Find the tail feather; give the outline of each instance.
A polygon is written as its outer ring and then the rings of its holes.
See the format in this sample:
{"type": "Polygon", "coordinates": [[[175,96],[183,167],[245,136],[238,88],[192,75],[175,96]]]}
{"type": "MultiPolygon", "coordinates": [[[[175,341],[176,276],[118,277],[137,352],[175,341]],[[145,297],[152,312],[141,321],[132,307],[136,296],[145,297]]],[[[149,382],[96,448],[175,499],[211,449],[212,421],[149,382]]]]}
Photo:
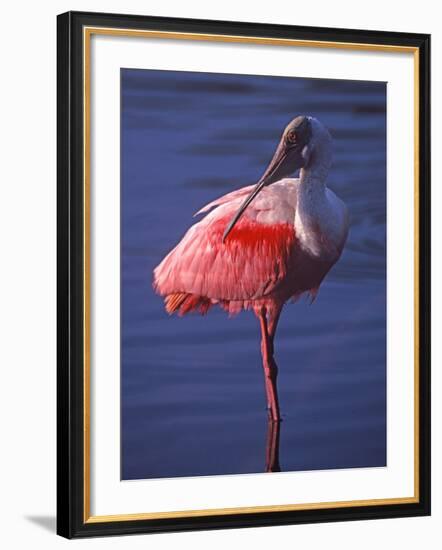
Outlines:
{"type": "Polygon", "coordinates": [[[205,315],[213,303],[207,298],[193,294],[185,293],[174,293],[166,296],[164,301],[166,310],[169,315],[176,313],[181,316],[194,311],[205,315]]]}
{"type": "Polygon", "coordinates": [[[167,312],[167,313],[172,314],[179,309],[182,304],[185,300],[187,296],[187,294],[181,293],[174,293],[176,294],[171,294],[166,296],[165,299],[165,308],[167,312]]]}

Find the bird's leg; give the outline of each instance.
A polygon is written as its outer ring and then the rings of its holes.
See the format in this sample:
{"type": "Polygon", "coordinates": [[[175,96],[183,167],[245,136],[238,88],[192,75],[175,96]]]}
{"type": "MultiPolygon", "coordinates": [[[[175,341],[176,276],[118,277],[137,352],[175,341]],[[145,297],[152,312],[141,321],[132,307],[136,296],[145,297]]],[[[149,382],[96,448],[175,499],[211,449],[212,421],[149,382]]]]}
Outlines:
{"type": "Polygon", "coordinates": [[[281,422],[275,422],[269,418],[268,423],[267,430],[266,453],[266,472],[280,472],[281,470],[279,462],[279,448],[280,430],[281,422]]]}
{"type": "Polygon", "coordinates": [[[277,366],[273,358],[271,338],[269,334],[266,311],[265,308],[261,308],[258,314],[260,322],[262,340],[261,345],[267,399],[271,420],[278,423],[280,420],[280,415],[277,388],[277,366]]]}
{"type": "Polygon", "coordinates": [[[280,317],[281,309],[277,309],[275,313],[274,314],[269,316],[268,325],[268,330],[270,338],[271,348],[271,353],[273,359],[274,351],[274,339],[278,323],[280,317]]]}
{"type": "Polygon", "coordinates": [[[276,401],[278,404],[277,386],[276,381],[278,373],[278,367],[274,358],[274,339],[280,316],[281,308],[279,308],[268,314],[268,325],[269,343],[269,347],[271,367],[274,379],[274,390],[276,397],[276,401]]]}

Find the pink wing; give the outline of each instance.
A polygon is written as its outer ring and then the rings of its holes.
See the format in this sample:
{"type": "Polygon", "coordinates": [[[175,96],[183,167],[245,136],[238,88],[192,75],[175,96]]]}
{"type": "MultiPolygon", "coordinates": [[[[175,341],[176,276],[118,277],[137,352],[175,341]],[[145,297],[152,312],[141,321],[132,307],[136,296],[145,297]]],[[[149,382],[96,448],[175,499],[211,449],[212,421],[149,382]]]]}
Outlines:
{"type": "Polygon", "coordinates": [[[194,215],[194,217],[204,213],[208,213],[212,209],[217,206],[219,206],[235,200],[241,198],[245,198],[253,189],[254,185],[251,185],[234,191],[220,197],[209,203],[203,207],[197,212],[194,215]]]}
{"type": "Polygon", "coordinates": [[[264,190],[248,209],[223,244],[222,237],[224,230],[244,198],[252,190],[251,186],[222,197],[204,207],[200,212],[205,212],[216,205],[217,208],[189,229],[181,241],[164,259],[154,271],[154,287],[157,293],[164,296],[189,295],[194,297],[195,304],[201,305],[200,298],[207,299],[211,302],[236,301],[242,302],[265,297],[274,290],[285,277],[291,262],[296,239],[293,225],[294,207],[288,208],[288,191],[281,186],[273,186],[264,190]],[[268,208],[276,203],[280,205],[279,216],[270,223],[264,223],[259,219],[271,213],[275,219],[275,208],[268,208]]]}

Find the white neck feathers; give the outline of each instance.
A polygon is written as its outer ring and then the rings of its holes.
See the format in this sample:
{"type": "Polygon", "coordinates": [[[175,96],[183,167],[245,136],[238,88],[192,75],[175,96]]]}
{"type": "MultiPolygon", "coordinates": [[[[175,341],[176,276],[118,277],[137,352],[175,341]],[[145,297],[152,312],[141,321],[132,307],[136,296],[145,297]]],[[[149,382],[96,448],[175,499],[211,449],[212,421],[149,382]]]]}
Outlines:
{"type": "Polygon", "coordinates": [[[306,166],[301,169],[298,189],[297,206],[295,213],[295,229],[301,245],[312,256],[322,260],[331,261],[339,256],[339,244],[342,239],[343,210],[336,197],[326,188],[326,180],[332,164],[332,141],[329,132],[315,119],[311,119],[313,135],[310,143],[307,147],[306,156],[306,166]]]}
{"type": "Polygon", "coordinates": [[[319,187],[320,189],[324,188],[326,180],[332,164],[332,139],[327,129],[315,119],[311,117],[310,121],[312,128],[312,137],[311,141],[307,147],[306,156],[306,166],[301,169],[300,176],[301,188],[319,187]]]}

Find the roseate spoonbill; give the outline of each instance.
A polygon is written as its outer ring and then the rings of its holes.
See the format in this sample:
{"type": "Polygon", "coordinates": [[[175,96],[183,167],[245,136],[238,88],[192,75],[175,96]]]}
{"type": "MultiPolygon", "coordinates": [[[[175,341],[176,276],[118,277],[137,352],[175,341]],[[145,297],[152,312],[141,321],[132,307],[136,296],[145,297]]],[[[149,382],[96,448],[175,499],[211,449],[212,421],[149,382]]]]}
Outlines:
{"type": "Polygon", "coordinates": [[[153,286],[156,292],[165,298],[165,308],[168,313],[182,315],[192,312],[206,313],[215,303],[232,315],[251,308],[259,319],[261,334],[261,348],[269,417],[274,422],[280,421],[280,414],[276,382],[278,369],[274,357],[274,338],[281,310],[289,299],[295,300],[304,293],[309,294],[313,303],[321,282],[340,256],[347,238],[349,222],[346,205],[326,186],[326,179],[332,163],[332,140],[328,131],[320,121],[310,116],[298,116],[287,125],[271,161],[258,183],[226,194],[203,207],[197,214],[207,214],[204,218],[190,227],[182,239],[154,270],[153,286]],[[287,178],[299,169],[299,179],[287,178]]]}

